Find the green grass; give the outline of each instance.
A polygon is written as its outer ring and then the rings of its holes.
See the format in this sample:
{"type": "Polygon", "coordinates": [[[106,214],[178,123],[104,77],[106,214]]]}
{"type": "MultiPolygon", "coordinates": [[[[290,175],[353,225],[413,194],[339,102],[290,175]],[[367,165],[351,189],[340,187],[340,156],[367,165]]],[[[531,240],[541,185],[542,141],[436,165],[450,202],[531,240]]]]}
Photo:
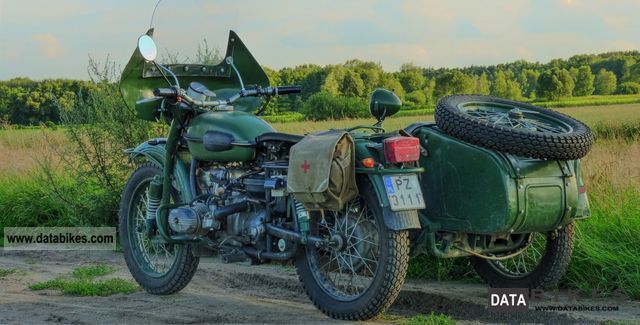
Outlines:
{"type": "Polygon", "coordinates": [[[640,299],[640,228],[640,190],[636,188],[619,189],[614,186],[605,185],[603,189],[591,193],[590,197],[593,214],[590,219],[578,222],[577,231],[573,255],[565,281],[569,284],[587,293],[594,289],[611,292],[619,288],[624,290],[631,298],[640,299]]]}
{"type": "Polygon", "coordinates": [[[404,325],[452,325],[456,322],[449,316],[442,314],[437,314],[432,312],[427,315],[419,314],[408,318],[406,317],[397,316],[385,314],[381,315],[378,319],[389,322],[393,324],[404,325]]]}
{"type": "Polygon", "coordinates": [[[110,274],[116,270],[114,268],[108,265],[102,264],[97,264],[99,265],[81,267],[75,268],[72,274],[75,278],[85,279],[89,279],[110,274]]]}
{"type": "Polygon", "coordinates": [[[0,268],[0,278],[2,278],[15,273],[18,271],[16,269],[12,269],[0,268]]]}
{"type": "Polygon", "coordinates": [[[138,287],[133,282],[118,278],[108,279],[109,280],[92,281],[84,279],[56,279],[37,283],[30,286],[29,288],[33,290],[38,290],[53,289],[62,291],[62,293],[66,295],[89,296],[108,296],[119,293],[126,294],[132,293],[138,290],[138,287]]]}
{"type": "Polygon", "coordinates": [[[566,98],[554,101],[534,101],[533,104],[544,107],[550,108],[569,107],[590,106],[611,105],[615,105],[636,103],[640,103],[640,95],[634,94],[636,95],[597,95],[566,98]]]}
{"type": "Polygon", "coordinates": [[[42,290],[49,289],[60,290],[64,294],[68,295],[89,296],[107,296],[119,293],[127,294],[135,292],[139,289],[137,285],[131,281],[123,279],[117,278],[102,280],[96,280],[95,278],[113,273],[114,269],[108,265],[101,264],[93,266],[78,267],[72,271],[72,278],[59,278],[33,284],[28,287],[33,290],[42,290]]]}

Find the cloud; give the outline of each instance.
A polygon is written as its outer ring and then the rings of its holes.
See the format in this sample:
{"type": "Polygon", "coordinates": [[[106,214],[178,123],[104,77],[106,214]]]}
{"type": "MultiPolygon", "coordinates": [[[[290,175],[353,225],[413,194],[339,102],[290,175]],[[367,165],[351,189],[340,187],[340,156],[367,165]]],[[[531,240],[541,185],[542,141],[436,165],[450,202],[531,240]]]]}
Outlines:
{"type": "Polygon", "coordinates": [[[56,37],[50,33],[45,34],[36,34],[32,36],[32,40],[36,41],[40,46],[42,52],[46,57],[51,58],[59,57],[64,53],[64,49],[56,37]]]}

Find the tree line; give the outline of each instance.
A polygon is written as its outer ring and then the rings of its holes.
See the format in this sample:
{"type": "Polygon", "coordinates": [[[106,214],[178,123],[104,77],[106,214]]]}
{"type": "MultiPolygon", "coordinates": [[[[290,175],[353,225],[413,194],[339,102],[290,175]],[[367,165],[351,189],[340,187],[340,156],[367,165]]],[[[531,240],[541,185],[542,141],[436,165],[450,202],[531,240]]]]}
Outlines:
{"type": "MultiPolygon", "coordinates": [[[[566,59],[556,59],[546,63],[532,62],[521,60],[504,64],[458,68],[426,68],[404,63],[398,72],[386,72],[379,63],[354,59],[341,64],[323,66],[308,64],[276,70],[264,68],[273,85],[301,85],[304,91],[298,95],[277,98],[269,104],[266,114],[281,115],[296,112],[312,120],[367,116],[366,103],[372,90],[380,87],[393,90],[404,102],[404,109],[418,109],[432,107],[437,98],[456,93],[473,93],[527,101],[540,100],[556,100],[576,96],[623,94],[640,94],[640,51],[628,51],[597,54],[576,55],[566,59]]],[[[76,99],[96,87],[95,81],[56,79],[34,81],[27,78],[15,78],[7,81],[0,81],[0,119],[13,124],[32,125],[43,123],[60,123],[61,110],[71,110],[76,99]]],[[[204,49],[200,47],[195,60],[210,63],[219,61],[219,51],[210,49],[206,43],[204,49]]]]}

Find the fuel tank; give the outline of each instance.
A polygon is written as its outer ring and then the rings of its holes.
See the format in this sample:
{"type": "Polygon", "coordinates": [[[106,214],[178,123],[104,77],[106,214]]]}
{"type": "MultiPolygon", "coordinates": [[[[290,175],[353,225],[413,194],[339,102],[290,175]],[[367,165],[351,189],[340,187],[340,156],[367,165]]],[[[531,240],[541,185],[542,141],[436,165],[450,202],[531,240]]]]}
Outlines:
{"type": "Polygon", "coordinates": [[[222,111],[218,112],[209,112],[199,115],[192,120],[189,124],[186,137],[188,144],[189,150],[195,159],[204,161],[235,162],[247,161],[252,160],[255,156],[255,138],[263,133],[275,131],[268,123],[252,114],[239,111],[222,111]]]}

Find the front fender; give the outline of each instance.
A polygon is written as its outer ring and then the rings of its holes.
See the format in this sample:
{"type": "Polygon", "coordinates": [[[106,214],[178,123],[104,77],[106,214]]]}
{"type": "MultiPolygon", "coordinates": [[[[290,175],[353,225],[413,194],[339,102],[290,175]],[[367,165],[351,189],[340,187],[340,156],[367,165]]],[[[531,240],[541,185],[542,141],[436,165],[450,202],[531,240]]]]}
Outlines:
{"type": "MultiPolygon", "coordinates": [[[[141,143],[137,147],[125,150],[125,153],[128,155],[131,162],[143,159],[157,166],[163,170],[165,165],[166,150],[165,146],[166,142],[166,138],[157,138],[141,143]]],[[[180,196],[184,202],[189,202],[194,199],[189,184],[189,170],[185,163],[179,159],[175,159],[175,165],[173,173],[174,177],[172,184],[180,194],[180,196]]]]}
{"type": "Polygon", "coordinates": [[[382,177],[382,174],[367,174],[367,177],[372,184],[381,207],[385,224],[389,228],[393,230],[420,229],[421,227],[418,215],[417,210],[398,211],[392,211],[388,199],[382,177]]]}

